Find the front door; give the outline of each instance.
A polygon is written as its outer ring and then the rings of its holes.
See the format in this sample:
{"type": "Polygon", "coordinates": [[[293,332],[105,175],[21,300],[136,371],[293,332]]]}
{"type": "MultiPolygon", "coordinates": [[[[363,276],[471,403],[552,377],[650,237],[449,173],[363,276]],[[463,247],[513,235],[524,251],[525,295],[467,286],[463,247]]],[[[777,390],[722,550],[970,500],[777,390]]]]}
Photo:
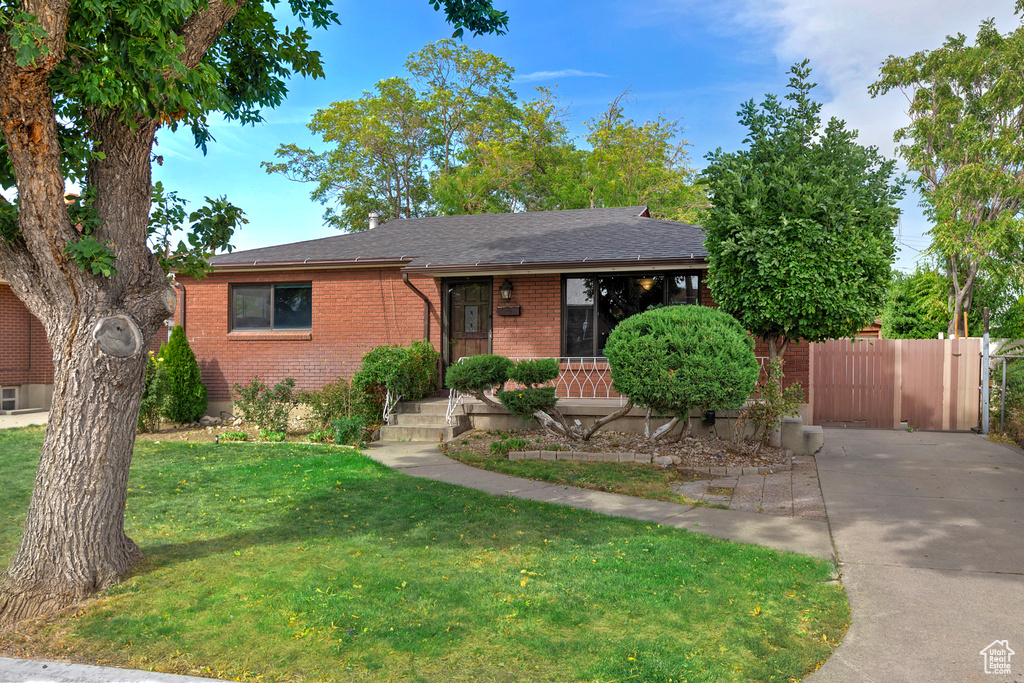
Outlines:
{"type": "Polygon", "coordinates": [[[449,282],[447,287],[448,305],[447,349],[448,353],[447,362],[451,364],[457,362],[462,357],[489,353],[491,337],[491,296],[492,280],[486,279],[455,281],[449,282]]]}

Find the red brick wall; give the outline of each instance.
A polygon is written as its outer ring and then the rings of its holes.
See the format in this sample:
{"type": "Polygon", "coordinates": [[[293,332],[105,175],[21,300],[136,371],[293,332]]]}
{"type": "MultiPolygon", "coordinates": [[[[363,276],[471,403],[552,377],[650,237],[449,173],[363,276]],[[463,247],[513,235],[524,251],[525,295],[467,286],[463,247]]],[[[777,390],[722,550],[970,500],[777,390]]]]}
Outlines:
{"type": "MultiPolygon", "coordinates": [[[[212,401],[230,400],[230,387],[260,374],[272,383],[291,375],[299,388],[315,388],[340,376],[350,377],[358,368],[363,354],[379,344],[406,344],[423,336],[423,301],[404,285],[398,268],[371,268],[326,271],[303,271],[244,273],[214,273],[201,281],[179,276],[185,288],[186,331],[191,345],[198,358],[212,401]],[[313,282],[313,329],[308,332],[229,332],[228,290],[231,283],[278,282],[313,282]]],[[[561,277],[557,275],[512,275],[508,276],[514,287],[510,302],[501,302],[499,288],[506,276],[493,277],[492,352],[511,357],[548,357],[561,355],[561,277]],[[498,305],[520,306],[520,316],[497,316],[498,305]]],[[[431,299],[430,338],[436,349],[441,350],[441,280],[425,276],[410,276],[412,283],[431,299]]],[[[808,345],[804,342],[789,346],[785,360],[786,386],[798,381],[808,390],[808,345]]],[[[701,301],[705,305],[714,306],[706,281],[702,279],[701,301]]],[[[759,342],[754,353],[767,357],[767,346],[759,342]]]]}
{"type": "Polygon", "coordinates": [[[53,375],[52,354],[42,325],[29,312],[7,284],[0,284],[0,385],[51,384],[53,375]]]}
{"type": "Polygon", "coordinates": [[[492,348],[494,353],[510,357],[556,357],[561,355],[561,276],[557,274],[542,275],[508,275],[513,285],[512,297],[507,303],[501,301],[499,287],[504,282],[505,276],[495,276],[492,298],[495,303],[495,314],[493,318],[492,348]],[[501,316],[497,314],[497,306],[520,306],[520,316],[501,316]]]}
{"type": "MultiPolygon", "coordinates": [[[[231,385],[247,381],[258,373],[272,384],[286,377],[294,377],[298,388],[317,388],[340,376],[350,377],[358,368],[363,355],[375,346],[383,344],[408,344],[423,337],[423,301],[403,283],[398,268],[368,268],[325,271],[303,271],[240,273],[213,273],[200,282],[186,277],[177,278],[185,289],[185,332],[199,362],[211,401],[230,400],[231,385]],[[229,332],[229,292],[230,284],[312,282],[312,331],[229,332]]],[[[431,299],[430,338],[435,347],[440,349],[441,330],[439,281],[426,276],[410,276],[410,282],[431,299]]]]}

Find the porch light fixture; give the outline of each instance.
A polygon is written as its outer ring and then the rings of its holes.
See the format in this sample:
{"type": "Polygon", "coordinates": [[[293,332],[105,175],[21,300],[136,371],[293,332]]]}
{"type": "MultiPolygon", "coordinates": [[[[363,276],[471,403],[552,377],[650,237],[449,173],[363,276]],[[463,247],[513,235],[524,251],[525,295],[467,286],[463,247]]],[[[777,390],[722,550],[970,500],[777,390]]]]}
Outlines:
{"type": "Polygon", "coordinates": [[[656,281],[652,278],[648,277],[638,279],[638,284],[646,291],[650,291],[656,281]]]}
{"type": "Polygon", "coordinates": [[[501,296],[502,301],[510,301],[514,287],[508,278],[505,278],[503,284],[499,287],[499,291],[501,296]]]}

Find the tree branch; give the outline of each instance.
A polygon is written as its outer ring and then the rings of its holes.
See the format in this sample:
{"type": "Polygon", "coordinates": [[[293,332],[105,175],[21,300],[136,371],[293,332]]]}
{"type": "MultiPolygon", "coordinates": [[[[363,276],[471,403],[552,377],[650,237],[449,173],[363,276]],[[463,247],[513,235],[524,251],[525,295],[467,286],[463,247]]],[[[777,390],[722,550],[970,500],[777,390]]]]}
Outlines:
{"type": "Polygon", "coordinates": [[[194,14],[187,19],[182,27],[181,32],[185,47],[180,59],[186,68],[191,69],[196,67],[219,36],[224,27],[233,19],[248,0],[235,0],[231,2],[225,2],[221,0],[211,0],[206,8],[194,14]]]}

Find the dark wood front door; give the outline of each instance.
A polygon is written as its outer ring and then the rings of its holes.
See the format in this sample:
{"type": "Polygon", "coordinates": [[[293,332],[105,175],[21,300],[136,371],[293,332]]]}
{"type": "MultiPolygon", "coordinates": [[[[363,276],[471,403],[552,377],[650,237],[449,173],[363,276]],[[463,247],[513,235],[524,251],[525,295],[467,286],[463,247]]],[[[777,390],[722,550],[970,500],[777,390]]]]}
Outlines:
{"type": "Polygon", "coordinates": [[[492,282],[489,278],[477,280],[450,282],[447,289],[449,318],[448,331],[448,363],[456,363],[461,357],[490,353],[491,321],[491,294],[492,282]]]}

